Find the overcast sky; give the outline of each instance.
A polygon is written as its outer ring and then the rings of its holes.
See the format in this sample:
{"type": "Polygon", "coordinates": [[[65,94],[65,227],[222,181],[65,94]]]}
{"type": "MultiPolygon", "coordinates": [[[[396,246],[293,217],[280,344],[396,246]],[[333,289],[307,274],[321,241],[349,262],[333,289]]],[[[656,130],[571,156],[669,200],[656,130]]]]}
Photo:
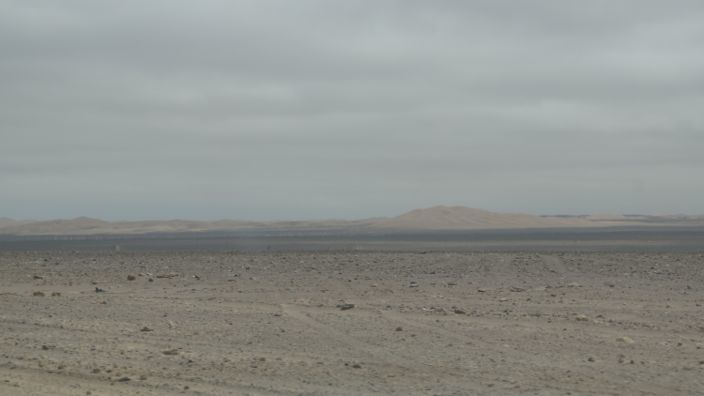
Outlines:
{"type": "Polygon", "coordinates": [[[0,0],[0,218],[64,218],[84,215],[107,219],[182,218],[292,219],[353,218],[394,215],[413,208],[447,204],[526,213],[704,213],[704,2],[661,0],[443,1],[397,0],[110,1],[0,0]]]}

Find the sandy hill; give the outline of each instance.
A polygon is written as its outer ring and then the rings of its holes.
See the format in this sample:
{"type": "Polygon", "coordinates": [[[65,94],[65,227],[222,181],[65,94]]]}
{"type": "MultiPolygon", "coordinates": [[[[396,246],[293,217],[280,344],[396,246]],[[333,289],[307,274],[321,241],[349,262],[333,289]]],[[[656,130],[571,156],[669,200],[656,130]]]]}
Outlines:
{"type": "Polygon", "coordinates": [[[376,222],[374,228],[405,229],[420,229],[442,230],[475,229],[524,228],[559,227],[572,227],[589,226],[594,224],[584,219],[535,216],[527,214],[517,214],[497,213],[479,209],[457,206],[438,206],[429,208],[413,210],[397,217],[387,219],[376,222]]]}
{"type": "Polygon", "coordinates": [[[228,220],[207,221],[175,220],[122,221],[111,222],[85,217],[72,219],[26,222],[10,221],[9,219],[0,223],[0,235],[88,235],[117,234],[124,235],[154,233],[170,233],[247,230],[274,230],[287,231],[322,229],[359,229],[368,226],[374,220],[359,220],[351,221],[343,220],[263,222],[228,220]]]}
{"type": "Polygon", "coordinates": [[[173,220],[125,221],[112,222],[86,217],[71,219],[40,221],[18,221],[7,218],[0,218],[0,235],[100,235],[107,234],[134,235],[150,233],[165,233],[254,230],[263,231],[291,232],[304,231],[359,232],[374,230],[460,230],[483,229],[519,229],[532,228],[638,226],[704,226],[704,216],[673,215],[669,216],[635,215],[565,215],[543,216],[515,213],[497,213],[479,209],[457,206],[437,206],[429,208],[416,209],[396,217],[354,220],[280,221],[249,221],[227,220],[207,221],[173,220]]]}
{"type": "Polygon", "coordinates": [[[31,222],[23,224],[8,225],[5,229],[13,233],[30,235],[35,234],[63,234],[84,233],[102,229],[110,225],[110,223],[102,220],[86,217],[81,217],[73,219],[63,219],[31,222]]]}
{"type": "Polygon", "coordinates": [[[5,217],[0,217],[0,228],[12,226],[17,224],[17,221],[13,219],[5,217]]]}

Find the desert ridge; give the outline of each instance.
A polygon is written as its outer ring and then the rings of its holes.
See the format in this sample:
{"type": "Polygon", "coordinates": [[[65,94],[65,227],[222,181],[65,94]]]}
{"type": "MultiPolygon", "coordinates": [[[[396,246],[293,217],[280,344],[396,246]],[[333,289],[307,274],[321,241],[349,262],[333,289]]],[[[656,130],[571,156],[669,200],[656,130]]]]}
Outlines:
{"type": "Polygon", "coordinates": [[[593,222],[582,218],[572,218],[544,217],[519,213],[498,213],[485,210],[460,206],[437,206],[429,208],[416,209],[393,218],[379,220],[372,226],[376,228],[399,229],[414,229],[443,230],[466,229],[536,228],[553,227],[571,227],[594,226],[593,222]]]}
{"type": "Polygon", "coordinates": [[[357,232],[387,230],[391,231],[514,229],[565,228],[627,226],[704,226],[704,216],[673,215],[663,216],[638,215],[536,215],[521,213],[501,213],[461,206],[436,206],[428,208],[415,209],[395,217],[352,220],[251,221],[231,220],[202,221],[190,220],[107,221],[88,217],[65,219],[33,221],[0,218],[0,235],[32,236],[37,235],[134,235],[150,233],[163,233],[268,230],[283,231],[330,230],[346,232],[357,232]]]}

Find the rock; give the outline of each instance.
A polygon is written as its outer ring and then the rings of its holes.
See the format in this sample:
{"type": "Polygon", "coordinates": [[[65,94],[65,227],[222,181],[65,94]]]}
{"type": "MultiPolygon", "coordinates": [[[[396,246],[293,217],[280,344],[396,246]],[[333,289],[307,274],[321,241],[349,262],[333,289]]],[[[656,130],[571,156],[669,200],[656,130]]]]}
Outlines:
{"type": "Polygon", "coordinates": [[[145,326],[140,329],[141,332],[150,332],[154,330],[146,326],[145,326]]]}
{"type": "Polygon", "coordinates": [[[508,298],[504,297],[502,297],[497,300],[500,302],[504,302],[508,301],[508,298]]]}
{"type": "Polygon", "coordinates": [[[198,280],[202,279],[201,278],[199,275],[195,274],[193,276],[194,279],[198,280]]]}
{"type": "Polygon", "coordinates": [[[169,355],[171,356],[175,355],[178,355],[179,351],[176,349],[169,349],[171,350],[166,350],[161,352],[165,355],[169,355]]]}
{"type": "Polygon", "coordinates": [[[169,273],[167,274],[158,274],[157,273],[156,278],[163,279],[168,279],[172,278],[177,277],[180,275],[176,273],[169,273]]]}
{"type": "Polygon", "coordinates": [[[513,287],[509,290],[512,292],[524,292],[525,290],[524,288],[518,287],[513,287]]]}
{"type": "Polygon", "coordinates": [[[582,287],[582,285],[576,282],[570,282],[572,283],[568,283],[567,286],[568,287],[572,288],[577,287],[582,287]]]}
{"type": "Polygon", "coordinates": [[[359,364],[354,364],[353,363],[352,368],[359,369],[361,368],[361,365],[359,364]]]}
{"type": "Polygon", "coordinates": [[[458,308],[453,308],[453,312],[456,314],[465,314],[467,313],[463,310],[458,308]]]}
{"type": "Polygon", "coordinates": [[[95,292],[97,293],[101,293],[105,292],[105,290],[101,288],[97,287],[95,287],[95,292]]]}
{"type": "Polygon", "coordinates": [[[448,314],[447,310],[441,307],[430,307],[428,310],[434,313],[438,313],[443,315],[447,315],[448,314]]]}
{"type": "Polygon", "coordinates": [[[589,319],[586,315],[580,314],[575,317],[576,322],[577,321],[589,321],[589,319]]]}
{"type": "Polygon", "coordinates": [[[126,382],[131,381],[131,378],[127,377],[128,376],[124,376],[116,380],[119,382],[126,382]]]}
{"type": "Polygon", "coordinates": [[[44,297],[45,295],[46,294],[40,291],[35,291],[34,293],[33,291],[33,296],[40,297],[44,297]]]}
{"type": "Polygon", "coordinates": [[[338,304],[336,307],[343,311],[352,309],[356,306],[354,304],[348,303],[344,303],[342,304],[338,304]]]}
{"type": "Polygon", "coordinates": [[[396,327],[395,331],[399,332],[404,330],[403,329],[401,326],[397,326],[399,327],[396,327]]]}
{"type": "Polygon", "coordinates": [[[136,280],[136,276],[135,276],[131,274],[127,276],[127,280],[130,281],[132,281],[136,280]]]}
{"type": "Polygon", "coordinates": [[[484,293],[488,291],[488,289],[483,288],[479,288],[476,290],[480,293],[484,293]]]}
{"type": "Polygon", "coordinates": [[[634,344],[635,342],[634,340],[627,336],[621,336],[616,339],[617,342],[621,342],[627,344],[634,344]]]}
{"type": "Polygon", "coordinates": [[[44,277],[39,275],[33,275],[33,279],[36,280],[40,280],[44,279],[44,277]]]}
{"type": "Polygon", "coordinates": [[[410,288],[414,288],[419,286],[419,284],[415,281],[411,281],[409,285],[410,288]]]}
{"type": "Polygon", "coordinates": [[[51,295],[53,297],[60,297],[61,295],[61,293],[59,292],[52,292],[51,295]]]}

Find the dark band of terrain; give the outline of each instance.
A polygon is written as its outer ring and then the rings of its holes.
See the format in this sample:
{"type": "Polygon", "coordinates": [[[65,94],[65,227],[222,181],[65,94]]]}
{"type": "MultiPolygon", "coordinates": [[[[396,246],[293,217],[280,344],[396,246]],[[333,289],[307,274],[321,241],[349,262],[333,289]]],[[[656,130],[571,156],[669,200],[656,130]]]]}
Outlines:
{"type": "Polygon", "coordinates": [[[139,251],[211,251],[276,252],[289,251],[312,252],[318,251],[423,252],[439,251],[480,252],[488,251],[501,252],[569,252],[582,251],[605,252],[704,252],[704,227],[605,227],[601,228],[581,228],[476,230],[360,232],[330,229],[316,230],[267,230],[220,232],[174,233],[154,233],[135,235],[78,235],[0,236],[0,250],[94,250],[119,249],[139,251]]]}

